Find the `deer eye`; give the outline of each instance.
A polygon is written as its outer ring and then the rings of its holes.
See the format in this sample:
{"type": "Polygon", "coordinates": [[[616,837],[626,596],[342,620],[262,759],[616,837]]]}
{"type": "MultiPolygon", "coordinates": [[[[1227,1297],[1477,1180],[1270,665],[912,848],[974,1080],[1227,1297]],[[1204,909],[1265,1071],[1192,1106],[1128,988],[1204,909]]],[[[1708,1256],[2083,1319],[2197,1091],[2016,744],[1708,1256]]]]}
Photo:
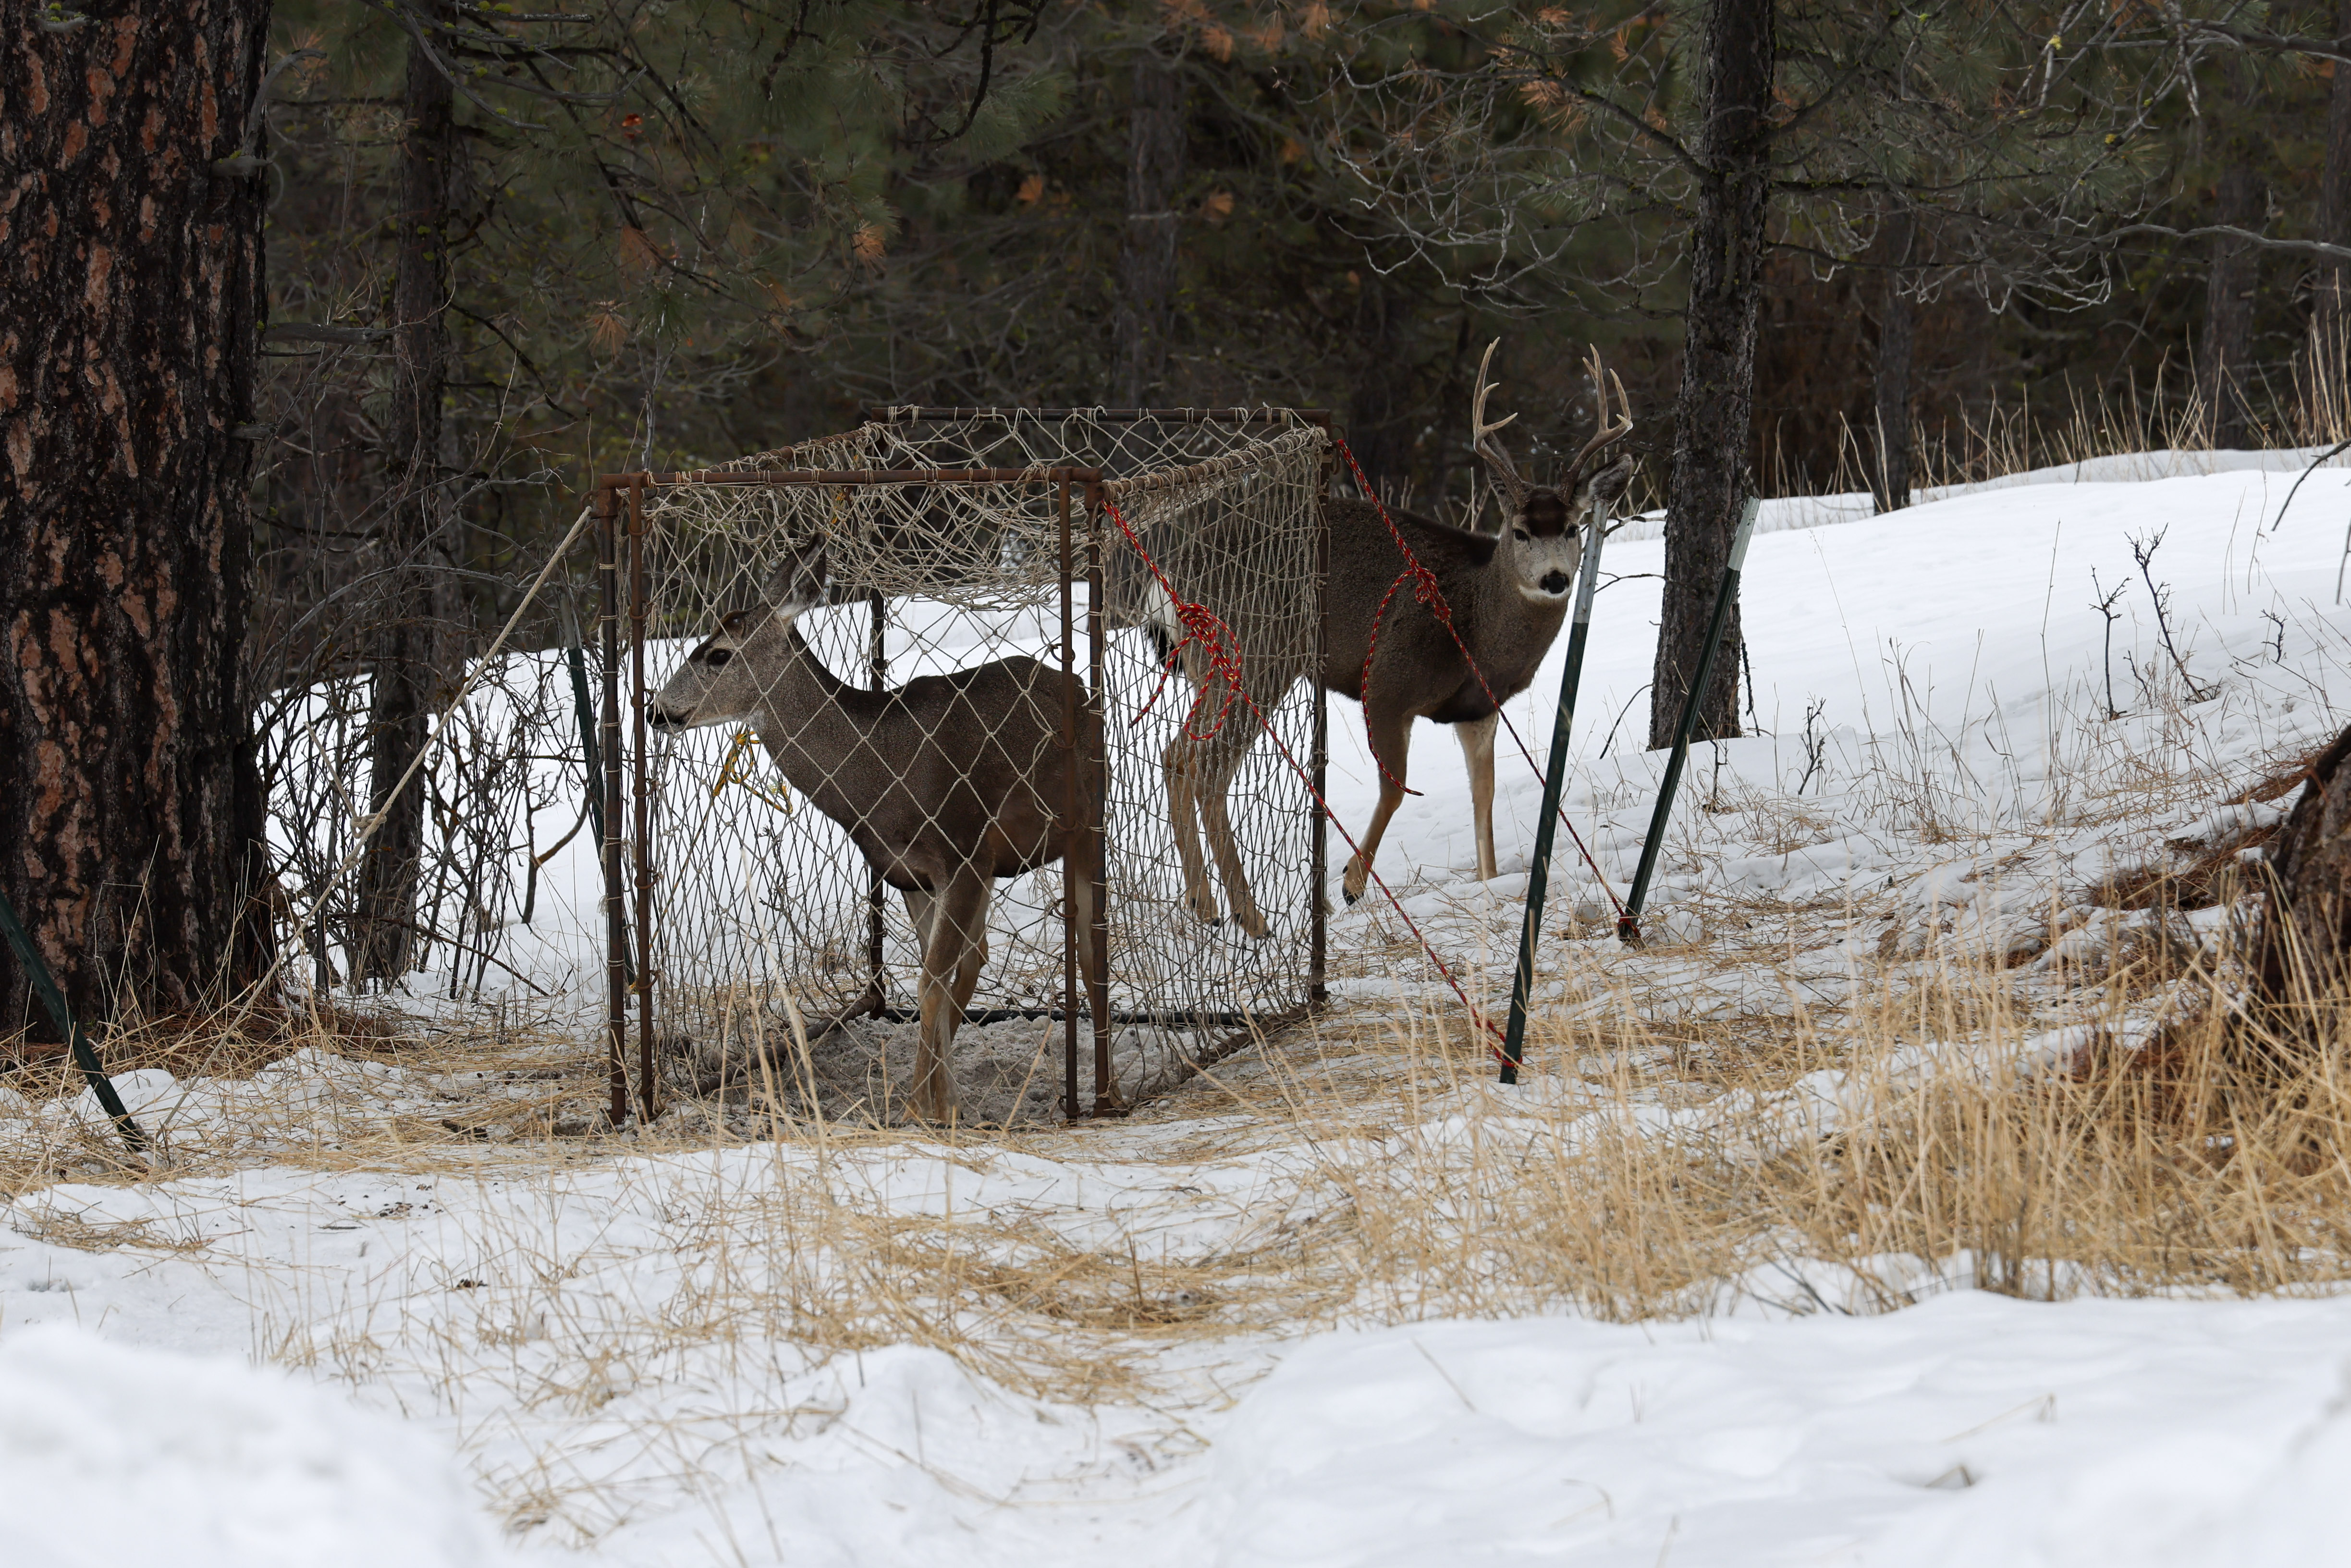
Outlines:
{"type": "Polygon", "coordinates": [[[703,662],[711,667],[724,666],[733,655],[731,650],[722,647],[707,649],[703,656],[703,662]]]}
{"type": "Polygon", "coordinates": [[[1528,541],[1531,537],[1527,529],[1523,528],[1512,528],[1512,537],[1519,541],[1523,542],[1528,541]]]}

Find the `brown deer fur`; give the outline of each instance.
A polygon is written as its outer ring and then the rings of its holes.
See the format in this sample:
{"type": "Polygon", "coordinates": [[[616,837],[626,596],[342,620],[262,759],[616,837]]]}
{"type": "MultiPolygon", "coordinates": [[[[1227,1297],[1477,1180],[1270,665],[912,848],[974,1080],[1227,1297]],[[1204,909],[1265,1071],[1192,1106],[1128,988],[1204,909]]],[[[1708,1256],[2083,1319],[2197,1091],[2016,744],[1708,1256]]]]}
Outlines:
{"type": "MultiPolygon", "coordinates": [[[[957,1109],[948,1052],[988,953],[985,923],[995,881],[1062,860],[1078,827],[1067,815],[1071,767],[1061,728],[1065,689],[1062,673],[1029,657],[1008,658],[874,693],[844,682],[823,664],[793,623],[822,601],[827,563],[820,545],[795,550],[765,588],[766,609],[726,616],[717,633],[695,649],[652,702],[654,727],[669,731],[734,722],[754,726],[780,771],[811,805],[844,828],[870,865],[902,895],[922,946],[919,1047],[907,1110],[918,1118],[949,1120],[957,1109]]],[[[1100,710],[1080,689],[1080,755],[1092,760],[1080,789],[1100,797],[1100,710]]],[[[1088,945],[1092,880],[1072,856],[1064,877],[1081,946],[1088,945]]]]}
{"type": "MultiPolygon", "coordinates": [[[[1342,882],[1348,901],[1361,897],[1387,823],[1405,797],[1410,735],[1416,718],[1453,725],[1468,763],[1479,879],[1496,874],[1491,810],[1497,705],[1527,689],[1565,618],[1593,509],[1619,496],[1633,472],[1629,456],[1602,467],[1595,460],[1632,428],[1617,385],[1618,420],[1608,420],[1608,384],[1594,356],[1591,369],[1600,391],[1600,427],[1556,486],[1528,486],[1494,434],[1510,421],[1485,422],[1489,348],[1473,414],[1476,442],[1504,499],[1504,524],[1497,535],[1475,532],[1389,507],[1395,532],[1370,500],[1326,499],[1321,504],[1329,538],[1322,665],[1312,671],[1255,652],[1297,643],[1245,616],[1227,617],[1243,651],[1244,685],[1259,708],[1269,712],[1296,680],[1311,674],[1326,690],[1363,703],[1368,740],[1383,769],[1379,804],[1342,882]],[[1417,597],[1397,537],[1436,580],[1459,641],[1417,597]],[[1462,652],[1466,644],[1485,679],[1482,686],[1462,652]]],[[[1180,733],[1162,758],[1189,907],[1204,921],[1219,918],[1199,844],[1205,834],[1238,925],[1252,937],[1266,934],[1226,816],[1226,790],[1259,729],[1246,705],[1238,705],[1222,729],[1204,737],[1180,733]]],[[[1185,646],[1186,673],[1196,686],[1211,674],[1196,643],[1185,646]]],[[[1164,645],[1174,646],[1178,636],[1163,595],[1153,610],[1164,645]]]]}

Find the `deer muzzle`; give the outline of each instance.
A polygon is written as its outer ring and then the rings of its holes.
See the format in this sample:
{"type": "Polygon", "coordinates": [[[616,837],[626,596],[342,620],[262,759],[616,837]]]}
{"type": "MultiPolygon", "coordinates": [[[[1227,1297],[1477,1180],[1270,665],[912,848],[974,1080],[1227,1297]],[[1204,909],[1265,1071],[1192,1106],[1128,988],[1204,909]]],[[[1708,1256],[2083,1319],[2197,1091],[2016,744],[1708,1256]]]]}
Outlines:
{"type": "Polygon", "coordinates": [[[655,731],[669,733],[685,730],[695,727],[693,710],[670,704],[657,696],[647,705],[646,716],[648,727],[655,731]]]}

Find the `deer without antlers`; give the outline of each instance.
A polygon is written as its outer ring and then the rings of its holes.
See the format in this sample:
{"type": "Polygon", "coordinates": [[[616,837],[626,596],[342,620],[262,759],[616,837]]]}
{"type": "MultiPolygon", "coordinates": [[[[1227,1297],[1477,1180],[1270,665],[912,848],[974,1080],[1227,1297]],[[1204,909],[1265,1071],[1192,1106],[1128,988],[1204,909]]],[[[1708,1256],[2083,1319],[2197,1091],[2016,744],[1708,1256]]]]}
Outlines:
{"type": "MultiPolygon", "coordinates": [[[[1499,533],[1478,533],[1361,499],[1324,499],[1328,559],[1322,662],[1264,652],[1297,644],[1267,610],[1229,613],[1217,603],[1243,653],[1241,687],[1267,712],[1301,676],[1363,704],[1368,741],[1383,773],[1379,803],[1342,881],[1349,903],[1362,896],[1382,837],[1405,793],[1412,721],[1419,717],[1454,726],[1469,768],[1479,879],[1497,874],[1492,824],[1493,749],[1499,704],[1527,688],[1563,622],[1594,508],[1620,495],[1634,468],[1629,455],[1601,461],[1633,428],[1621,382],[1604,373],[1596,350],[1588,361],[1599,398],[1598,427],[1554,486],[1524,481],[1498,435],[1517,415],[1486,419],[1496,341],[1482,358],[1472,414],[1473,442],[1505,501],[1499,533]],[[1451,631],[1419,597],[1405,549],[1429,575],[1452,617],[1451,631]]],[[[1211,733],[1180,732],[1162,758],[1188,906],[1206,922],[1219,919],[1200,841],[1215,857],[1236,924],[1253,937],[1266,934],[1226,814],[1226,789],[1258,731],[1244,707],[1211,733]]],[[[1212,710],[1222,695],[1206,689],[1212,674],[1197,643],[1185,644],[1163,594],[1151,611],[1164,651],[1182,648],[1186,672],[1212,710]]]]}
{"type": "MultiPolygon", "coordinates": [[[[947,1054],[988,953],[985,924],[996,881],[1064,859],[1067,845],[1085,839],[1067,814],[1071,766],[1061,724],[1066,692],[1062,673],[1029,657],[1006,658],[876,693],[848,685],[824,665],[794,623],[823,601],[829,563],[820,542],[794,549],[763,588],[764,609],[726,615],[716,633],[695,648],[651,703],[650,723],[666,732],[727,723],[752,723],[781,772],[810,803],[842,827],[881,878],[901,893],[921,946],[920,1030],[908,1111],[921,1119],[951,1120],[958,1104],[947,1054]]],[[[1070,856],[1065,870],[1066,898],[1080,936],[1081,972],[1092,972],[1092,876],[1070,856]]],[[[1100,793],[1100,707],[1081,685],[1079,753],[1086,760],[1079,788],[1100,793]]]]}

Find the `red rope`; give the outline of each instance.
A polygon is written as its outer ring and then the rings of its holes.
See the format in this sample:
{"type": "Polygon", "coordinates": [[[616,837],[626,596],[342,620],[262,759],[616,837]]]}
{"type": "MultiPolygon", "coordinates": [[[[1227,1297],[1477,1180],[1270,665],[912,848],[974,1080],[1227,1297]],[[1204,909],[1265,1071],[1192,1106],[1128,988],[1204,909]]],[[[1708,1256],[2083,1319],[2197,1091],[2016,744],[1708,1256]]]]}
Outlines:
{"type": "MultiPolygon", "coordinates": [[[[1186,642],[1199,640],[1209,652],[1211,675],[1225,680],[1228,690],[1219,708],[1216,726],[1220,727],[1235,699],[1246,705],[1275,747],[1304,786],[1322,814],[1337,830],[1357,859],[1364,859],[1361,848],[1313,782],[1311,773],[1302,766],[1252,697],[1240,684],[1240,660],[1238,648],[1227,649],[1217,636],[1230,637],[1229,628],[1205,608],[1180,596],[1114,505],[1105,496],[1102,506],[1135,553],[1144,561],[1168,597],[1187,633],[1186,642]]],[[[1367,859],[1365,870],[1474,1022],[1496,1040],[1504,1040],[1504,1033],[1474,1001],[1367,859]]],[[[1499,1046],[1489,1041],[1485,1048],[1498,1061],[1509,1060],[1499,1046]]],[[[1196,716],[1208,695],[1205,682],[1193,709],[1196,716]]]]}
{"type": "MultiPolygon", "coordinates": [[[[1378,498],[1345,441],[1334,434],[1332,439],[1353,475],[1360,493],[1373,503],[1407,565],[1382,601],[1380,617],[1384,619],[1389,601],[1405,580],[1416,580],[1416,597],[1451,635],[1463,658],[1535,777],[1548,787],[1546,770],[1536,762],[1459,632],[1435,575],[1416,559],[1383,502],[1378,498]]],[[[1563,802],[1558,808],[1559,817],[1583,861],[1623,921],[1628,915],[1569,818],[1563,802]]],[[[1369,709],[1371,651],[1367,649],[1362,688],[1364,705],[1369,709]]],[[[1375,762],[1399,789],[1403,787],[1373,750],[1375,762]]],[[[1374,648],[1380,620],[1375,619],[1372,642],[1374,648]]]]}
{"type": "Polygon", "coordinates": [[[1134,551],[1149,569],[1170,603],[1185,633],[1165,656],[1159,683],[1134,722],[1139,724],[1156,704],[1185,648],[1196,643],[1204,649],[1209,666],[1209,676],[1224,685],[1227,692],[1207,730],[1195,728],[1199,713],[1208,695],[1209,681],[1202,681],[1184,731],[1192,739],[1207,741],[1221,730],[1236,697],[1242,695],[1242,653],[1229,627],[1204,605],[1180,596],[1113,504],[1104,497],[1105,509],[1134,551]]]}
{"type": "MultiPolygon", "coordinates": [[[[1367,712],[1373,664],[1379,636],[1391,601],[1398,589],[1417,573],[1422,581],[1416,586],[1416,597],[1449,626],[1450,615],[1434,575],[1415,560],[1398,576],[1382,600],[1367,643],[1366,654],[1358,687],[1367,712]]],[[[1383,776],[1405,795],[1419,795],[1424,793],[1410,788],[1388,768],[1379,752],[1366,723],[1366,747],[1383,776]]]]}

